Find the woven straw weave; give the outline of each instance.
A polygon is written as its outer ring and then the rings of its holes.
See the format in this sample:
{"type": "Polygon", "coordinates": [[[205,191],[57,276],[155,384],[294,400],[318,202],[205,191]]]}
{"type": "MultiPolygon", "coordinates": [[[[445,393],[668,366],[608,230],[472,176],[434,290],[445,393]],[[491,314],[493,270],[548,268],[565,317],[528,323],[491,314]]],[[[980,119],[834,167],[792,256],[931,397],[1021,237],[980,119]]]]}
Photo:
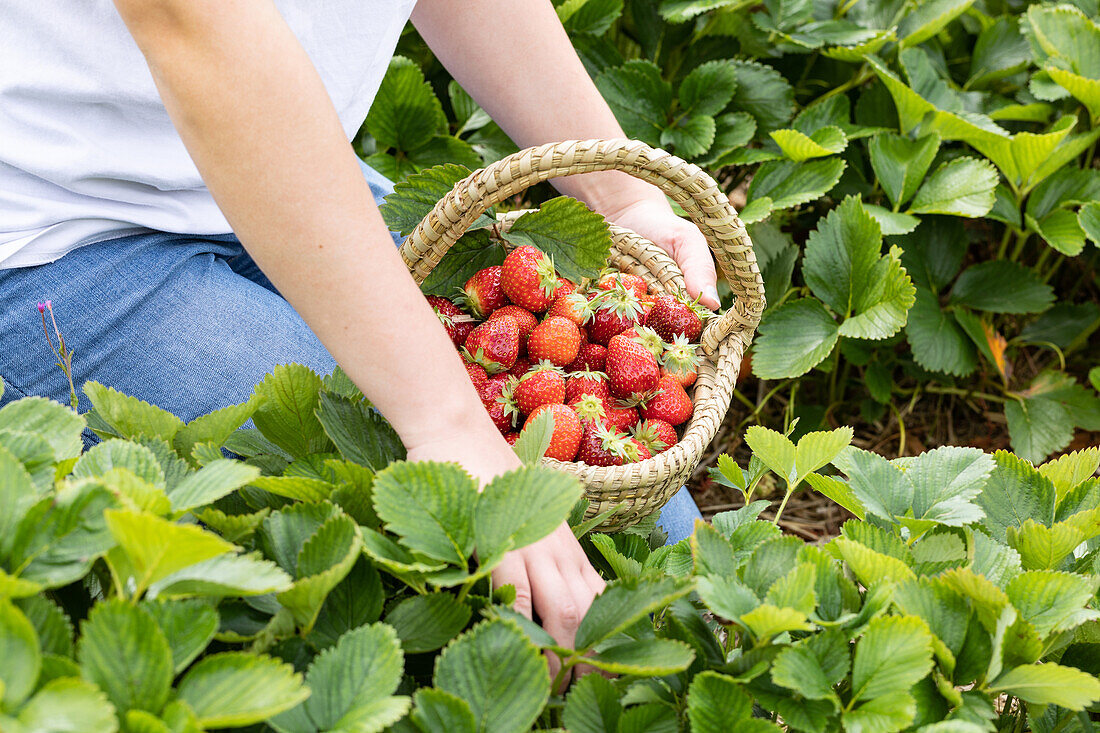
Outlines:
{"type": "MultiPolygon", "coordinates": [[[[537,183],[556,177],[603,170],[619,170],[655,185],[682,207],[704,234],[724,276],[737,296],[731,309],[708,321],[700,340],[703,359],[693,391],[694,411],[678,444],[648,460],[619,467],[601,467],[543,459],[546,464],[576,475],[585,485],[590,502],[587,518],[615,507],[619,509],[599,527],[606,532],[627,527],[660,508],[685,483],[701,459],[727,412],[744,351],[751,341],[765,304],[763,285],[749,237],[729,201],[711,177],[695,165],[638,141],[621,140],[568,141],[529,148],[482,168],[456,184],[415,229],[401,248],[402,256],[417,282],[422,282],[464,232],[485,210],[537,183]]],[[[676,263],[660,248],[629,230],[611,225],[613,244],[609,265],[646,278],[651,293],[672,292],[684,288],[683,276],[676,263]]],[[[514,218],[515,214],[501,217],[504,231],[514,218]]]]}

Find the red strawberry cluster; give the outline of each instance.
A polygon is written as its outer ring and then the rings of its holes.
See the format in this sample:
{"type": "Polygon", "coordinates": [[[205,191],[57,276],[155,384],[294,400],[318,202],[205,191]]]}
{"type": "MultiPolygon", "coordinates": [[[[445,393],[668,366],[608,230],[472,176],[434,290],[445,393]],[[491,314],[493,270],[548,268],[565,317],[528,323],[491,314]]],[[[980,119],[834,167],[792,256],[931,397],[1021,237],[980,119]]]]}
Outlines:
{"type": "Polygon", "coordinates": [[[580,461],[591,465],[612,466],[645,460],[677,444],[677,428],[692,418],[693,404],[687,390],[696,380],[699,362],[696,345],[709,312],[679,295],[651,295],[643,277],[607,270],[594,282],[578,284],[558,276],[551,258],[533,246],[521,246],[510,252],[501,266],[485,268],[469,279],[455,302],[438,296],[426,296],[465,361],[469,375],[495,425],[514,444],[521,428],[546,410],[552,413],[555,427],[547,456],[563,461],[580,461]]]}

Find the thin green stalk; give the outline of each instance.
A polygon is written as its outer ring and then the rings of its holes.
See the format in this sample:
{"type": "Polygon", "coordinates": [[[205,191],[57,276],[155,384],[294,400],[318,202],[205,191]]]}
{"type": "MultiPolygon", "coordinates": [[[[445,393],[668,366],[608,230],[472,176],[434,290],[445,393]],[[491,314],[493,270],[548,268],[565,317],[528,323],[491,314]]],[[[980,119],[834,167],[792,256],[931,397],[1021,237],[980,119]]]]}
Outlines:
{"type": "Polygon", "coordinates": [[[1023,250],[1025,244],[1030,236],[1028,232],[1024,231],[1016,231],[1016,243],[1009,259],[1014,262],[1018,262],[1023,250]]]}
{"type": "Polygon", "coordinates": [[[1014,230],[1010,226],[1006,225],[1005,230],[999,245],[996,259],[1001,260],[1005,259],[1008,244],[1014,230]]]}
{"type": "Polygon", "coordinates": [[[833,88],[812,102],[809,106],[813,106],[818,104],[835,95],[845,93],[851,89],[859,86],[871,78],[873,74],[865,64],[858,74],[843,84],[833,88]]]}
{"type": "Polygon", "coordinates": [[[794,490],[788,482],[787,489],[779,507],[778,508],[773,523],[778,526],[782,514],[794,490]]]}
{"type": "Polygon", "coordinates": [[[943,387],[935,385],[928,385],[924,388],[926,392],[936,394],[953,395],[965,397],[974,397],[1000,403],[1008,402],[1007,398],[987,393],[970,390],[954,387],[943,387]]]}
{"type": "Polygon", "coordinates": [[[892,402],[888,403],[898,422],[899,430],[899,441],[898,456],[901,457],[905,455],[906,437],[906,432],[904,420],[900,412],[894,404],[892,402]]]}

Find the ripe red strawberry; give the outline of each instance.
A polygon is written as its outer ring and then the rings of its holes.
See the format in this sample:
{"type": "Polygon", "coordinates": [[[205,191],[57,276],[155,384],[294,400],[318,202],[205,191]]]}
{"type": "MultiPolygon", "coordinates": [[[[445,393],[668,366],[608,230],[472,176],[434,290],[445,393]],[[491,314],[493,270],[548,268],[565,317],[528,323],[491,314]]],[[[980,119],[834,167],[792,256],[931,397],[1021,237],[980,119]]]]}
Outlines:
{"type": "Polygon", "coordinates": [[[701,360],[696,352],[697,346],[689,343],[683,335],[677,335],[672,344],[666,344],[666,350],[660,359],[661,367],[661,375],[673,377],[685,388],[691,386],[697,380],[698,368],[701,360]]]}
{"type": "Polygon", "coordinates": [[[518,378],[516,379],[523,377],[530,369],[532,365],[532,361],[526,357],[518,357],[512,368],[509,369],[507,373],[518,378]]]}
{"type": "Polygon", "coordinates": [[[477,326],[477,321],[449,300],[440,296],[428,295],[426,298],[457,349],[462,346],[470,332],[477,326]]]}
{"type": "Polygon", "coordinates": [[[625,288],[634,292],[637,296],[641,297],[646,295],[648,291],[648,286],[644,278],[633,274],[610,271],[603,273],[597,282],[596,287],[602,290],[612,290],[620,285],[625,288]]]}
{"type": "Polygon", "coordinates": [[[559,296],[576,292],[577,288],[577,285],[569,280],[559,276],[557,279],[558,288],[555,294],[555,298],[559,296]]]}
{"type": "Polygon", "coordinates": [[[464,363],[471,382],[480,395],[481,391],[487,383],[488,377],[486,370],[481,366],[477,364],[469,362],[464,363]]]}
{"type": "Polygon", "coordinates": [[[622,404],[613,398],[609,397],[604,399],[605,416],[606,414],[605,423],[610,427],[625,432],[634,427],[639,422],[639,413],[633,406],[622,404]]]}
{"type": "Polygon", "coordinates": [[[503,435],[508,444],[514,446],[520,437],[520,433],[515,431],[511,431],[503,435]]]}
{"type": "Polygon", "coordinates": [[[514,396],[514,390],[517,382],[516,377],[503,373],[489,377],[480,395],[487,410],[495,425],[504,433],[515,427],[516,422],[519,416],[519,409],[514,396]]]}
{"type": "Polygon", "coordinates": [[[615,289],[601,292],[590,302],[591,316],[586,323],[590,342],[606,346],[612,337],[637,325],[639,315],[642,311],[641,304],[635,293],[623,287],[616,287],[615,289]]]}
{"type": "Polygon", "coordinates": [[[571,461],[575,458],[583,433],[583,428],[580,420],[575,412],[567,406],[562,404],[547,404],[539,407],[531,413],[524,425],[525,429],[541,412],[549,410],[553,414],[554,426],[550,444],[545,453],[545,457],[552,458],[562,461],[571,461]]]}
{"type": "Polygon", "coordinates": [[[521,341],[521,345],[525,344],[532,330],[537,326],[539,322],[537,317],[529,311],[519,306],[513,304],[509,304],[501,307],[493,312],[489,319],[490,320],[504,316],[511,316],[515,318],[518,326],[521,341]]]}
{"type": "Polygon", "coordinates": [[[478,391],[480,397],[483,403],[487,403],[492,402],[504,394],[510,381],[514,378],[507,373],[500,373],[489,376],[478,391]]]}
{"type": "Polygon", "coordinates": [[[693,403],[681,384],[673,377],[661,377],[657,384],[657,393],[643,404],[639,410],[645,419],[656,419],[663,420],[674,426],[679,425],[687,421],[693,413],[693,403]]]}
{"type": "Polygon", "coordinates": [[[540,313],[546,310],[555,293],[558,286],[557,278],[552,261],[549,256],[534,247],[526,245],[515,249],[506,257],[502,266],[501,285],[508,298],[513,302],[535,313],[540,313]]]}
{"type": "Polygon", "coordinates": [[[606,361],[606,347],[597,344],[587,343],[582,343],[576,359],[567,366],[567,371],[571,372],[587,370],[598,371],[603,371],[606,361]]]}
{"type": "Polygon", "coordinates": [[[659,367],[656,357],[645,347],[625,335],[613,336],[608,346],[606,369],[609,377],[612,395],[622,398],[637,398],[657,387],[659,376],[659,367]]]}
{"type": "Polygon", "coordinates": [[[585,426],[577,456],[577,460],[590,465],[601,466],[617,466],[629,462],[628,445],[628,439],[623,434],[608,428],[600,423],[590,423],[585,426]]]}
{"type": "Polygon", "coordinates": [[[585,394],[593,395],[603,399],[610,396],[610,390],[607,375],[601,372],[585,369],[585,370],[573,372],[568,375],[566,383],[566,393],[565,402],[571,402],[585,394]]]}
{"type": "Polygon", "coordinates": [[[513,430],[513,421],[512,416],[507,410],[505,403],[498,401],[484,403],[487,411],[492,421],[499,431],[504,435],[513,430]]]}
{"type": "Polygon", "coordinates": [[[530,414],[539,407],[546,404],[560,404],[564,402],[566,393],[565,378],[561,370],[547,362],[542,362],[522,377],[515,386],[514,395],[520,411],[524,414],[530,414]]]}
{"type": "Polygon", "coordinates": [[[464,350],[467,359],[482,366],[491,374],[509,370],[515,363],[518,356],[520,339],[518,326],[514,317],[507,316],[483,322],[475,328],[466,339],[464,350]]]}
{"type": "Polygon", "coordinates": [[[666,345],[662,338],[650,327],[643,325],[638,325],[624,332],[621,334],[637,342],[648,349],[653,355],[659,359],[665,353],[666,345]]]}
{"type": "Polygon", "coordinates": [[[676,335],[682,335],[690,342],[697,341],[701,332],[703,323],[702,318],[710,313],[696,303],[687,301],[684,297],[665,294],[656,296],[653,308],[646,321],[646,325],[650,326],[666,341],[673,341],[676,335]]]}
{"type": "Polygon", "coordinates": [[[549,316],[532,331],[527,344],[529,357],[536,360],[547,360],[558,366],[564,367],[572,362],[577,356],[580,346],[580,335],[576,325],[562,316],[549,316]]]}
{"type": "Polygon", "coordinates": [[[639,462],[652,457],[652,453],[644,443],[636,439],[630,439],[630,443],[628,447],[628,455],[632,458],[632,462],[639,462]]]}
{"type": "Polygon", "coordinates": [[[584,295],[574,292],[558,293],[555,297],[547,311],[547,315],[555,315],[567,318],[578,326],[582,326],[589,314],[588,307],[589,301],[584,295]]]}
{"type": "Polygon", "coordinates": [[[464,295],[459,298],[462,305],[477,318],[483,319],[508,303],[507,297],[501,285],[502,270],[501,266],[493,266],[483,269],[474,274],[465,284],[463,291],[464,295]]]}
{"type": "Polygon", "coordinates": [[[634,438],[644,444],[650,451],[652,455],[656,455],[675,445],[678,441],[678,437],[675,428],[666,421],[657,419],[648,419],[635,426],[631,432],[634,438]]]}
{"type": "Polygon", "coordinates": [[[640,324],[646,324],[654,306],[655,300],[654,296],[647,294],[639,299],[642,311],[641,312],[638,319],[640,324]]]}

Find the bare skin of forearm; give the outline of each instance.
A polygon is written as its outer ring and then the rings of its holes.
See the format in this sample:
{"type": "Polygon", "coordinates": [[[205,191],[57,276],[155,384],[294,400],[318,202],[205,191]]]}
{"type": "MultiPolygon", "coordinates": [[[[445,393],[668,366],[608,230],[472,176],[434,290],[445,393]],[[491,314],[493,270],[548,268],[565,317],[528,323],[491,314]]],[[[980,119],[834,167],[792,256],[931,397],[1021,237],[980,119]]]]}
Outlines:
{"type": "MultiPolygon", "coordinates": [[[[576,54],[549,0],[419,0],[412,18],[415,27],[447,69],[520,148],[567,139],[623,138],[624,132],[596,88],[576,54]]],[[[621,172],[601,172],[555,179],[552,183],[563,193],[581,199],[601,213],[611,213],[645,198],[665,203],[658,189],[621,172]]]]}
{"type": "Polygon", "coordinates": [[[213,196],[250,254],[356,383],[388,419],[409,448],[437,440],[443,426],[475,434],[495,434],[502,447],[507,447],[489,420],[452,345],[396,252],[318,73],[272,3],[243,0],[116,0],[116,5],[146,57],[166,107],[213,196]]]}

